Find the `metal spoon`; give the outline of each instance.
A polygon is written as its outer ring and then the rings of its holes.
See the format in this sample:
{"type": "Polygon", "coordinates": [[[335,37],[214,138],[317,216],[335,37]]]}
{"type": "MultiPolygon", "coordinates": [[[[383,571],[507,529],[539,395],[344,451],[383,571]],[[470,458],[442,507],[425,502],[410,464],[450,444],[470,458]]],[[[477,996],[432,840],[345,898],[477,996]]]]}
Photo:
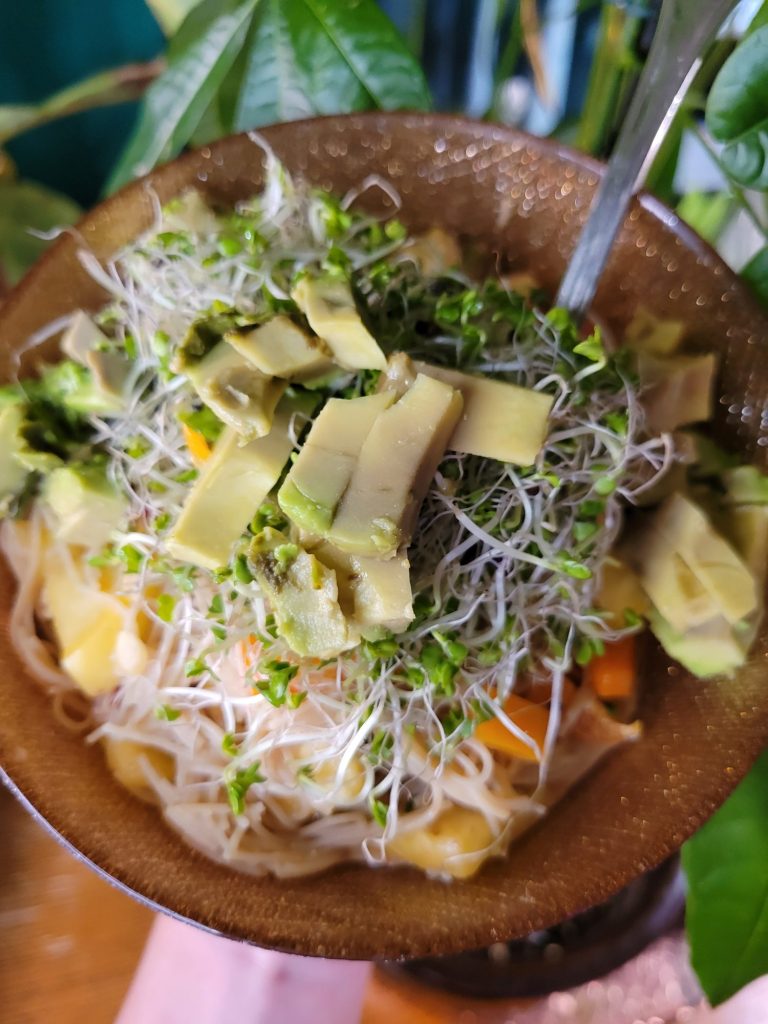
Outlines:
{"type": "Polygon", "coordinates": [[[607,169],[595,196],[589,217],[573,253],[560,286],[556,302],[579,317],[585,313],[591,302],[647,156],[656,139],[669,124],[679,107],[690,79],[697,69],[700,56],[738,0],[664,0],[649,55],[607,169]]]}

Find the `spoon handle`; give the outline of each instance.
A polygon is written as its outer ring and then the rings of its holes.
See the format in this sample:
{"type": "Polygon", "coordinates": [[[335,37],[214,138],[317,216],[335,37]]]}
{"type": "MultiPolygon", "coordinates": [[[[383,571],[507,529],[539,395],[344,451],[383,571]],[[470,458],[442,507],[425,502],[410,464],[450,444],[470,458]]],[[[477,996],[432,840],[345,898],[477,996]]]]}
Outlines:
{"type": "Polygon", "coordinates": [[[559,289],[556,304],[569,309],[576,317],[581,317],[590,305],[647,155],[660,128],[669,122],[682,98],[681,89],[700,55],[715,34],[727,15],[736,5],[736,0],[663,0],[657,27],[648,57],[609,164],[594,199],[589,217],[572,255],[559,289]]]}

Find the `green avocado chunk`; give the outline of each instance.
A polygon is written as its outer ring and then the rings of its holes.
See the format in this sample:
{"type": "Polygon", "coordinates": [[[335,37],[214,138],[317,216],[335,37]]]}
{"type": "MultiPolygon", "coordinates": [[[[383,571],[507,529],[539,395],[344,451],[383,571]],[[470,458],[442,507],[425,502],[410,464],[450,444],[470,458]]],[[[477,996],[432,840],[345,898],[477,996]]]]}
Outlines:
{"type": "Polygon", "coordinates": [[[717,369],[717,358],[715,354],[658,356],[643,352],[638,356],[638,371],[642,387],[641,402],[645,415],[645,426],[649,434],[672,432],[680,427],[710,420],[713,414],[713,398],[715,378],[717,369]]]}
{"type": "Polygon", "coordinates": [[[226,342],[220,342],[200,361],[188,367],[185,372],[201,401],[243,438],[249,440],[267,435],[271,429],[273,416],[277,404],[287,388],[287,382],[274,379],[259,372],[238,352],[226,342]]]}
{"type": "Polygon", "coordinates": [[[768,505],[768,477],[753,466],[746,465],[724,470],[722,477],[726,488],[725,503],[729,505],[768,505]]]}
{"type": "Polygon", "coordinates": [[[231,309],[203,317],[190,325],[175,352],[172,363],[173,370],[178,373],[186,373],[208,355],[223,339],[226,333],[235,329],[243,322],[242,316],[231,309]]]}
{"type": "Polygon", "coordinates": [[[447,444],[451,450],[524,466],[532,465],[546,440],[549,416],[554,402],[553,396],[505,382],[412,360],[405,353],[399,352],[389,356],[387,371],[380,379],[379,390],[392,390],[398,395],[404,395],[419,373],[446,383],[460,392],[463,399],[462,413],[447,444]]]}
{"type": "Polygon", "coordinates": [[[242,445],[236,431],[230,427],[225,428],[192,488],[178,518],[166,540],[167,548],[172,557],[213,570],[229,563],[233,548],[257,509],[277,482],[294,446],[290,428],[292,417],[297,413],[309,415],[314,402],[306,397],[290,396],[284,399],[278,408],[271,433],[242,445]]]}
{"type": "Polygon", "coordinates": [[[306,317],[312,330],[326,343],[336,363],[348,370],[372,369],[385,370],[387,358],[365,326],[357,309],[349,282],[336,277],[317,277],[303,276],[291,291],[291,297],[306,317]]]}
{"type": "Polygon", "coordinates": [[[224,339],[250,363],[263,374],[294,381],[314,380],[334,370],[334,364],[324,344],[285,315],[279,314],[259,326],[227,333],[224,339]]]}
{"type": "Polygon", "coordinates": [[[405,631],[414,617],[409,560],[402,552],[390,559],[367,558],[349,554],[324,541],[311,551],[322,563],[336,572],[341,607],[348,619],[356,625],[364,636],[382,628],[396,634],[405,631]]]}
{"type": "Polygon", "coordinates": [[[662,539],[670,554],[674,553],[680,557],[715,604],[719,611],[732,625],[756,610],[758,603],[757,589],[753,575],[738,553],[715,529],[701,508],[688,498],[678,492],[666,500],[653,517],[653,528],[662,539]]]}
{"type": "Polygon", "coordinates": [[[53,515],[55,522],[54,530],[57,537],[65,542],[92,548],[101,548],[109,541],[114,531],[124,524],[126,513],[126,502],[108,480],[102,466],[62,466],[51,471],[45,482],[41,497],[53,515]]]}
{"type": "Polygon", "coordinates": [[[394,557],[397,551],[410,543],[419,509],[461,413],[462,395],[448,384],[419,373],[414,383],[401,398],[378,416],[363,444],[350,481],[326,536],[335,546],[351,554],[380,558],[394,557]]]}
{"type": "Polygon", "coordinates": [[[307,657],[331,658],[359,643],[361,635],[348,622],[340,607],[336,573],[281,532],[268,527],[253,539],[249,550],[248,564],[275,617],[279,634],[298,655],[307,657]]]}
{"type": "Polygon", "coordinates": [[[89,371],[92,385],[93,397],[90,401],[92,408],[88,407],[87,391],[83,391],[80,401],[83,411],[99,413],[118,412],[126,405],[125,388],[130,371],[130,362],[119,352],[110,350],[112,343],[86,312],[80,310],[75,313],[69,326],[62,336],[60,346],[63,353],[89,371]]]}
{"type": "Polygon", "coordinates": [[[167,202],[162,209],[160,231],[191,232],[197,234],[214,234],[219,228],[219,222],[214,212],[208,205],[200,192],[194,189],[187,189],[167,202]]]}
{"type": "Polygon", "coordinates": [[[741,632],[735,628],[722,616],[707,621],[683,631],[677,630],[654,609],[649,615],[649,623],[652,631],[668,654],[699,678],[707,678],[718,675],[730,675],[745,662],[747,653],[754,631],[746,624],[741,632]]]}
{"type": "Polygon", "coordinates": [[[278,493],[278,501],[283,511],[294,524],[307,532],[324,536],[330,527],[338,505],[351,479],[362,447],[376,420],[394,401],[393,394],[379,394],[353,399],[330,399],[316,419],[296,460],[278,493]]]}

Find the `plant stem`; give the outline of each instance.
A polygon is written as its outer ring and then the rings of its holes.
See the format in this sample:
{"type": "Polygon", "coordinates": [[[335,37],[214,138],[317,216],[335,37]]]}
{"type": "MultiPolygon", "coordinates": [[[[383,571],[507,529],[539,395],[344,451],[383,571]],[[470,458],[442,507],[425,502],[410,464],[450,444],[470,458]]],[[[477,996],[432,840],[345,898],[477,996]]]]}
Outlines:
{"type": "Polygon", "coordinates": [[[593,60],[588,87],[576,141],[577,146],[584,151],[597,155],[605,154],[628,88],[639,70],[639,63],[633,49],[642,25],[641,18],[609,3],[602,9],[598,42],[593,60]]]}
{"type": "Polygon", "coordinates": [[[97,74],[64,89],[36,105],[14,105],[0,106],[0,145],[25,132],[48,122],[90,109],[122,103],[139,98],[164,68],[164,61],[158,60],[127,65],[97,74]]]}

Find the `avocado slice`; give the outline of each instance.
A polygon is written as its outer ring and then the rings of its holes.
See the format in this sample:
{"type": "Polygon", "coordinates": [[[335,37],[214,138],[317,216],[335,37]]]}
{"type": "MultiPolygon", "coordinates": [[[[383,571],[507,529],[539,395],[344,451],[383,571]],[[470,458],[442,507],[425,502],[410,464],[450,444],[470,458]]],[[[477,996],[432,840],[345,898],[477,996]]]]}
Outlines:
{"type": "Polygon", "coordinates": [[[328,345],[335,363],[348,370],[372,369],[384,370],[386,366],[386,357],[375,340],[364,325],[356,306],[349,283],[341,278],[327,276],[314,278],[305,274],[291,290],[291,297],[306,317],[312,330],[328,345]]]}
{"type": "Polygon", "coordinates": [[[213,234],[219,230],[219,223],[215,214],[207,204],[200,192],[194,189],[187,189],[169,201],[162,207],[160,231],[191,232],[197,234],[213,234]]]}
{"type": "Polygon", "coordinates": [[[106,350],[111,347],[111,342],[87,313],[82,310],[77,310],[73,315],[69,325],[61,336],[60,347],[63,354],[84,366],[87,355],[94,350],[106,350]]]}
{"type": "Polygon", "coordinates": [[[642,352],[659,356],[667,356],[677,351],[682,343],[685,331],[685,324],[682,320],[658,318],[644,306],[639,306],[624,333],[623,346],[639,353],[642,352]]]}
{"type": "Polygon", "coordinates": [[[78,466],[62,466],[51,471],[45,482],[41,497],[55,518],[55,535],[65,542],[96,549],[104,546],[110,539],[114,531],[126,522],[126,502],[108,480],[102,466],[78,466]]]}
{"type": "Polygon", "coordinates": [[[202,402],[244,439],[249,440],[269,435],[275,409],[287,386],[287,381],[280,381],[259,372],[230,345],[222,341],[197,363],[188,367],[185,372],[189,380],[202,402]]]}
{"type": "Polygon", "coordinates": [[[675,630],[682,632],[716,618],[720,613],[720,608],[712,596],[703,586],[689,566],[663,535],[648,529],[641,537],[634,540],[632,551],[632,558],[644,591],[657,610],[675,630]]]}
{"type": "Polygon", "coordinates": [[[443,275],[446,271],[460,267],[462,260],[461,250],[455,237],[440,227],[433,227],[405,243],[395,256],[395,263],[406,259],[414,261],[423,277],[434,278],[443,275]]]}
{"type": "Polygon", "coordinates": [[[748,567],[761,590],[764,586],[768,564],[768,505],[762,504],[738,505],[728,509],[725,523],[728,537],[748,567]]]}
{"type": "Polygon", "coordinates": [[[681,494],[673,494],[653,516],[653,529],[663,539],[669,553],[677,554],[691,571],[701,586],[716,604],[718,610],[732,625],[756,610],[758,603],[757,589],[754,577],[735,550],[714,528],[702,510],[688,498],[681,494]]]}
{"type": "Polygon", "coordinates": [[[310,414],[311,400],[291,396],[283,400],[277,410],[272,430],[268,435],[241,445],[238,433],[231,427],[225,428],[192,488],[178,518],[166,540],[167,551],[174,558],[213,570],[229,563],[234,546],[257,509],[278,480],[294,446],[290,431],[291,420],[295,413],[310,414]]]}
{"type": "Polygon", "coordinates": [[[298,655],[307,657],[331,658],[359,643],[360,634],[348,624],[339,604],[339,593],[335,572],[277,530],[267,527],[252,540],[248,556],[248,564],[273,612],[279,634],[298,655]]]}
{"type": "Polygon", "coordinates": [[[407,546],[410,541],[420,506],[461,414],[462,398],[460,391],[447,384],[420,373],[411,388],[394,404],[379,415],[364,441],[352,476],[326,537],[341,550],[357,555],[382,558],[394,557],[399,548],[407,546]]]}
{"type": "Polygon", "coordinates": [[[751,636],[748,629],[741,635],[724,617],[720,616],[683,631],[677,630],[656,610],[650,613],[649,623],[652,631],[666,652],[697,677],[706,678],[722,674],[730,675],[745,662],[751,636]]]}
{"type": "Polygon", "coordinates": [[[721,475],[726,488],[725,503],[729,505],[768,505],[768,477],[753,466],[747,465],[726,469],[721,475]]]}
{"type": "MultiPolygon", "coordinates": [[[[40,378],[33,385],[37,398],[58,407],[81,416],[95,415],[100,416],[112,416],[119,413],[125,406],[125,398],[121,390],[110,386],[104,387],[102,376],[97,377],[90,367],[74,360],[66,359],[43,368],[40,378]]],[[[98,364],[99,374],[104,370],[99,357],[110,357],[116,353],[93,352],[91,356],[98,364]]]]}
{"type": "Polygon", "coordinates": [[[598,587],[595,597],[595,605],[605,613],[609,623],[617,628],[625,626],[625,612],[629,610],[642,617],[647,615],[650,609],[650,603],[637,575],[633,571],[622,559],[615,556],[608,556],[601,567],[598,587]]]}
{"type": "Polygon", "coordinates": [[[93,390],[97,399],[97,407],[89,411],[117,412],[126,405],[125,392],[131,364],[120,352],[114,351],[114,345],[86,312],[80,310],[75,313],[69,326],[62,336],[60,347],[64,354],[90,371],[93,390]]]}
{"type": "Polygon", "coordinates": [[[278,493],[278,501],[284,513],[299,527],[307,532],[324,536],[330,527],[339,502],[349,484],[362,447],[376,420],[394,402],[394,394],[377,394],[354,399],[330,399],[316,419],[296,460],[278,493]]]}
{"type": "Polygon", "coordinates": [[[78,570],[78,560],[70,558],[61,548],[52,547],[45,553],[45,569],[42,590],[44,616],[50,620],[57,643],[60,665],[82,691],[92,697],[116,689],[124,675],[140,676],[147,666],[148,651],[137,633],[135,620],[119,596],[101,590],[96,582],[87,582],[78,570]]]}
{"type": "Polygon", "coordinates": [[[405,631],[414,617],[409,560],[403,552],[388,560],[351,555],[324,541],[311,551],[321,562],[336,572],[340,604],[347,618],[355,624],[363,635],[373,634],[377,630],[384,629],[396,634],[405,631]]]}
{"type": "Polygon", "coordinates": [[[460,419],[448,443],[448,449],[525,466],[533,464],[545,441],[549,416],[554,400],[552,396],[492,379],[412,360],[403,353],[395,353],[389,358],[386,372],[380,380],[380,390],[392,390],[397,395],[403,395],[419,373],[451,385],[462,394],[464,404],[460,419]]]}
{"type": "Polygon", "coordinates": [[[464,404],[461,416],[448,444],[449,449],[524,466],[532,465],[543,446],[547,435],[548,420],[554,401],[553,396],[500,381],[416,362],[416,371],[448,384],[457,389],[462,395],[464,404]]]}
{"type": "Polygon", "coordinates": [[[334,364],[326,347],[319,338],[314,337],[286,316],[279,313],[258,327],[228,332],[224,339],[250,363],[263,374],[290,380],[300,381],[317,379],[333,370],[334,364]]]}
{"type": "Polygon", "coordinates": [[[638,356],[638,373],[643,390],[641,394],[641,404],[645,414],[645,424],[649,435],[671,432],[683,426],[710,420],[713,414],[713,396],[717,365],[717,359],[714,353],[699,355],[678,355],[664,358],[643,352],[638,356]]]}

